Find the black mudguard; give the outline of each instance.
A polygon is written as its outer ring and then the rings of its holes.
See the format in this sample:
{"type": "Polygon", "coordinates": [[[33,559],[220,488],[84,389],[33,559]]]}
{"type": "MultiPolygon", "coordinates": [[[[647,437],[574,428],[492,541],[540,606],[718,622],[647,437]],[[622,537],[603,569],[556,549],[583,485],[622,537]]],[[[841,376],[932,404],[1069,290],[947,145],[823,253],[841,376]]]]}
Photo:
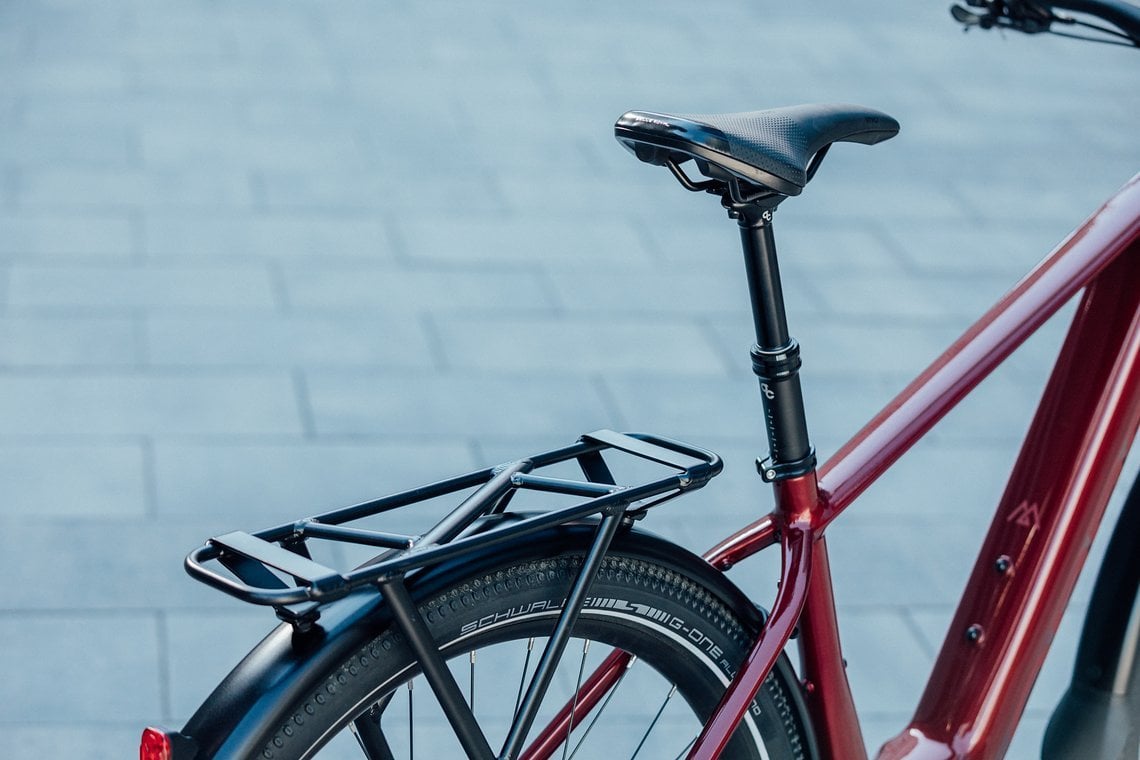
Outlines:
{"type": "MultiPolygon", "coordinates": [[[[321,681],[330,669],[383,630],[391,621],[378,593],[369,591],[355,594],[324,607],[318,624],[307,634],[296,634],[290,625],[282,624],[261,641],[224,679],[179,733],[197,745],[197,752],[185,760],[238,759],[255,758],[263,742],[276,730],[288,709],[321,681]]],[[[426,569],[408,581],[414,598],[423,598],[462,578],[507,561],[554,556],[576,546],[586,550],[595,533],[596,523],[585,522],[560,526],[497,547],[495,552],[426,569]]],[[[765,616],[731,581],[695,554],[633,526],[616,536],[610,552],[641,556],[673,568],[697,580],[739,614],[747,626],[758,632],[765,616]]],[[[786,657],[778,663],[799,702],[796,678],[786,657]]],[[[807,716],[800,702],[800,716],[807,716]]]]}
{"type": "Polygon", "coordinates": [[[1135,760],[1140,750],[1140,618],[1140,600],[1137,595],[1140,584],[1140,480],[1139,476],[1131,488],[1112,535],[1100,569],[1082,632],[1071,684],[1052,715],[1043,741],[1042,756],[1045,760],[1080,758],[1084,760],[1135,760]]]}

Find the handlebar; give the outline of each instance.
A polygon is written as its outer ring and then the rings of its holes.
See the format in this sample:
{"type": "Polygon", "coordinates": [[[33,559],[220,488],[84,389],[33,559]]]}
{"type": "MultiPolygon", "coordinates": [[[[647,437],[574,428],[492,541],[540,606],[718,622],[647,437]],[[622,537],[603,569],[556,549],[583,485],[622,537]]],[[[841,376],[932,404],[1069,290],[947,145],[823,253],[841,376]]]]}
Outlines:
{"type": "Polygon", "coordinates": [[[1107,35],[1113,39],[1078,37],[1084,39],[1113,42],[1140,47],[1140,7],[1124,0],[966,0],[967,7],[956,5],[951,7],[952,16],[968,29],[975,26],[985,29],[997,28],[1010,29],[1031,34],[1050,32],[1067,36],[1077,36],[1054,30],[1054,25],[1072,25],[1090,28],[1107,35]],[[1097,18],[1112,25],[1115,29],[1088,23],[1055,11],[1073,12],[1097,18]]]}

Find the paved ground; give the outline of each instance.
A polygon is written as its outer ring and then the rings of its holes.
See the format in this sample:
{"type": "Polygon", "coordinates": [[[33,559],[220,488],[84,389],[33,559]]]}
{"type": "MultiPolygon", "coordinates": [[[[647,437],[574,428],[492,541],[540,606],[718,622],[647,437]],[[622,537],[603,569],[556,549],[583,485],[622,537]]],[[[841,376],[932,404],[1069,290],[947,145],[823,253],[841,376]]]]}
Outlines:
{"type": "MultiPolygon", "coordinates": [[[[778,228],[794,332],[804,345],[812,429],[822,452],[831,451],[963,327],[1140,165],[1136,54],[1119,48],[957,31],[941,2],[485,3],[84,2],[11,0],[0,7],[0,539],[6,583],[0,594],[0,754],[8,758],[130,758],[142,724],[179,724],[270,619],[197,586],[181,572],[181,556],[212,532],[252,528],[563,442],[597,426],[658,431],[722,450],[730,464],[722,483],[662,511],[652,523],[697,551],[767,507],[748,463],[761,449],[748,357],[748,320],[734,230],[714,205],[681,191],[664,172],[637,164],[611,140],[611,122],[627,108],[723,112],[826,99],[870,104],[898,117],[904,132],[881,147],[838,146],[806,194],[779,211],[778,228]]],[[[1063,325],[1030,344],[838,523],[831,542],[851,676],[871,747],[905,724],[946,627],[1063,325]]],[[[1084,578],[1010,756],[1033,757],[1052,702],[1064,684],[1090,579],[1084,578]]],[[[773,578],[742,566],[733,577],[768,599],[773,578]]]]}

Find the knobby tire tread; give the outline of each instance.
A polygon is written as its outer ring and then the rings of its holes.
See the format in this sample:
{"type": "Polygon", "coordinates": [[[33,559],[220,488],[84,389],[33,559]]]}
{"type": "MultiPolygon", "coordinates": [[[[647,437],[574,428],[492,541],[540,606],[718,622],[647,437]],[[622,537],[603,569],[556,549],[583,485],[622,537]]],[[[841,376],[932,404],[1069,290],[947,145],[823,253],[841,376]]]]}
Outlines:
{"type": "MultiPolygon", "coordinates": [[[[379,686],[405,670],[413,658],[401,635],[392,625],[339,664],[321,684],[290,710],[258,754],[266,760],[296,760],[307,757],[314,742],[321,741],[331,726],[340,730],[364,698],[373,701],[379,686]]],[[[516,596],[538,593],[537,599],[557,592],[563,595],[575,578],[583,558],[580,551],[547,558],[516,561],[459,582],[417,605],[431,632],[446,650],[456,623],[503,610],[516,596]]],[[[728,656],[739,666],[752,640],[744,624],[715,594],[676,570],[639,557],[615,554],[605,557],[592,589],[623,589],[635,597],[660,603],[667,601],[715,628],[728,656]]],[[[772,719],[779,735],[765,737],[770,760],[801,760],[808,757],[804,722],[788,690],[798,686],[787,684],[779,671],[774,669],[755,699],[768,724],[767,734],[772,732],[772,719]]],[[[630,636],[666,649],[661,632],[653,636],[653,626],[639,620],[630,636]]],[[[723,757],[761,757],[757,752],[739,749],[749,743],[743,729],[737,733],[723,757]]],[[[651,661],[652,651],[634,653],[651,661]]],[[[687,665],[699,671],[707,665],[687,665]]]]}

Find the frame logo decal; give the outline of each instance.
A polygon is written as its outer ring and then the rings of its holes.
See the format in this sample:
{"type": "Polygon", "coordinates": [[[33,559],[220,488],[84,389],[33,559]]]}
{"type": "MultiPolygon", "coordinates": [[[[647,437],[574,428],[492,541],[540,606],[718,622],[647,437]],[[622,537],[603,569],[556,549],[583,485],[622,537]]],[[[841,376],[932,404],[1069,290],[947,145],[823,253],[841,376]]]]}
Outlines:
{"type": "Polygon", "coordinates": [[[1040,521],[1039,504],[1025,499],[1010,513],[1005,522],[1015,522],[1017,525],[1028,528],[1036,528],[1040,521]]]}

